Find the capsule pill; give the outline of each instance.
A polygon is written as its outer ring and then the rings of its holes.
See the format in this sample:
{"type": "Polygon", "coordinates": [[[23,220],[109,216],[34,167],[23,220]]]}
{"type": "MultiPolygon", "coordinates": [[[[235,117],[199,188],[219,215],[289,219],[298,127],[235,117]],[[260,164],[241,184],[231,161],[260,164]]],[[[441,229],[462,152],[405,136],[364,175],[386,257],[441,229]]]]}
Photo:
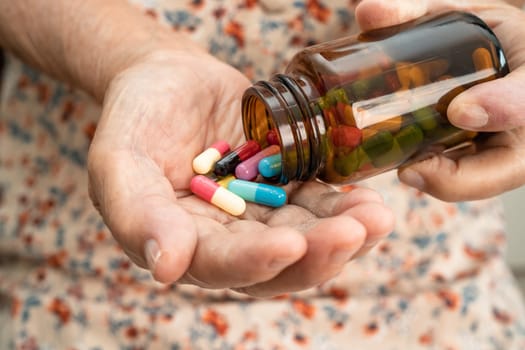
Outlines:
{"type": "Polygon", "coordinates": [[[196,175],[191,179],[190,188],[192,193],[204,200],[218,207],[234,216],[238,216],[243,214],[246,208],[246,204],[244,199],[221,186],[207,177],[202,175],[196,175]]]}
{"type": "Polygon", "coordinates": [[[225,188],[227,188],[229,183],[230,182],[236,179],[236,177],[232,175],[228,175],[222,178],[217,180],[216,182],[221,186],[225,188]]]}
{"type": "Polygon", "coordinates": [[[250,140],[233,150],[227,153],[220,159],[215,163],[214,170],[215,174],[219,176],[225,176],[234,173],[236,167],[243,161],[258,153],[261,149],[260,145],[256,141],[250,140]]]}
{"type": "Polygon", "coordinates": [[[213,168],[216,162],[225,154],[230,151],[230,147],[228,143],[224,141],[217,141],[204,151],[195,157],[192,163],[193,170],[198,174],[206,174],[210,172],[213,168]]]}
{"type": "Polygon", "coordinates": [[[476,70],[480,71],[482,70],[489,69],[493,69],[494,66],[490,52],[485,48],[480,47],[482,48],[478,48],[473,52],[472,56],[473,60],[476,70]]]}
{"type": "Polygon", "coordinates": [[[281,187],[260,183],[236,179],[230,182],[228,186],[228,190],[244,199],[244,200],[272,207],[281,207],[286,203],[287,197],[286,192],[281,187]]]}
{"type": "Polygon", "coordinates": [[[274,155],[280,152],[280,147],[276,145],[272,145],[265,148],[251,157],[246,160],[242,162],[236,167],[235,171],[235,175],[238,179],[247,180],[252,180],[256,178],[259,172],[258,167],[259,162],[264,158],[269,156],[274,155]]]}
{"type": "Polygon", "coordinates": [[[281,173],[282,169],[282,161],[281,154],[276,154],[271,156],[263,158],[258,164],[258,170],[261,175],[266,178],[273,178],[277,176],[281,173]]]}

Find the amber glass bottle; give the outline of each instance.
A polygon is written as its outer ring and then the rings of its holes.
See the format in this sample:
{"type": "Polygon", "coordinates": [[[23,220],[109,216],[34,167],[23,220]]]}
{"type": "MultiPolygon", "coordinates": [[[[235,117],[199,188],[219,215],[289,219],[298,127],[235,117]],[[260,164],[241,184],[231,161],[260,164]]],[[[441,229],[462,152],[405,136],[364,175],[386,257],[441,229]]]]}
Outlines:
{"type": "Polygon", "coordinates": [[[315,177],[329,183],[349,183],[384,172],[421,157],[429,151],[444,150],[470,141],[476,137],[475,133],[458,129],[448,122],[446,112],[450,101],[458,94],[474,85],[506,75],[509,71],[507,61],[497,38],[484,22],[474,15],[461,12],[451,12],[310,47],[296,54],[284,73],[273,76],[270,80],[257,82],[244,93],[242,111],[244,131],[247,138],[257,140],[263,147],[268,144],[267,133],[276,133],[281,148],[282,168],[280,182],[285,183],[291,180],[305,180],[315,177]]]}

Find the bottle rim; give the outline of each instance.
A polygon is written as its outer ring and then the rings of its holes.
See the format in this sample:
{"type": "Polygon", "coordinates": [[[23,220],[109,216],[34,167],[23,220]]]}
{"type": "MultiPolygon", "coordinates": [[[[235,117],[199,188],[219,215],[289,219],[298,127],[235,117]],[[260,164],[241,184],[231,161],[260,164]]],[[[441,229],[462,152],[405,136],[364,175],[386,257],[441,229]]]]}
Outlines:
{"type": "Polygon", "coordinates": [[[306,96],[302,94],[295,81],[281,74],[277,74],[268,81],[259,81],[245,91],[242,102],[242,112],[244,132],[247,139],[255,139],[261,143],[261,147],[267,147],[268,143],[263,132],[272,129],[276,130],[281,150],[281,175],[278,181],[284,185],[293,179],[303,181],[314,177],[320,162],[319,155],[319,131],[316,124],[311,120],[312,112],[308,104],[306,96]],[[266,124],[268,130],[260,130],[261,125],[266,124]],[[261,113],[260,108],[264,108],[266,114],[261,113]],[[266,120],[258,120],[262,117],[266,120]]]}

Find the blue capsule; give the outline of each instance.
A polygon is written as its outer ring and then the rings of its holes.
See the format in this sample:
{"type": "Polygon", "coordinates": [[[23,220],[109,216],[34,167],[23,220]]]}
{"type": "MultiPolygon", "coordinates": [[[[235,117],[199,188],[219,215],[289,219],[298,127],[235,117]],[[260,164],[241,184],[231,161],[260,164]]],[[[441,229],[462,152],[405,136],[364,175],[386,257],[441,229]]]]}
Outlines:
{"type": "Polygon", "coordinates": [[[232,181],[228,185],[228,190],[236,194],[240,197],[247,201],[272,207],[281,207],[286,203],[287,197],[286,192],[280,187],[237,179],[232,181]]]}
{"type": "Polygon", "coordinates": [[[266,178],[273,178],[281,174],[281,154],[274,154],[276,155],[269,156],[264,158],[259,161],[258,166],[259,173],[266,178]]]}

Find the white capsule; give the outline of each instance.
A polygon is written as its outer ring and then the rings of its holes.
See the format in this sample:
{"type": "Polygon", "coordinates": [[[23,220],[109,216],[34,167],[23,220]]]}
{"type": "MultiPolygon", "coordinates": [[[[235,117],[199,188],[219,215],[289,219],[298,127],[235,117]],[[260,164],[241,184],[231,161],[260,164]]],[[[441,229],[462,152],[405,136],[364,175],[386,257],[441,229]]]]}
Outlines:
{"type": "Polygon", "coordinates": [[[213,168],[216,162],[225,154],[230,150],[229,144],[224,141],[217,141],[204,151],[195,157],[192,163],[193,170],[198,174],[206,174],[210,172],[213,168]]]}
{"type": "Polygon", "coordinates": [[[200,175],[195,175],[190,182],[190,189],[195,195],[212,204],[235,216],[243,214],[246,208],[246,202],[240,197],[221,186],[206,176],[200,175]]]}
{"type": "Polygon", "coordinates": [[[238,216],[243,214],[246,209],[246,202],[242,198],[221,186],[219,186],[210,201],[212,204],[224,210],[234,216],[238,216]]]}

